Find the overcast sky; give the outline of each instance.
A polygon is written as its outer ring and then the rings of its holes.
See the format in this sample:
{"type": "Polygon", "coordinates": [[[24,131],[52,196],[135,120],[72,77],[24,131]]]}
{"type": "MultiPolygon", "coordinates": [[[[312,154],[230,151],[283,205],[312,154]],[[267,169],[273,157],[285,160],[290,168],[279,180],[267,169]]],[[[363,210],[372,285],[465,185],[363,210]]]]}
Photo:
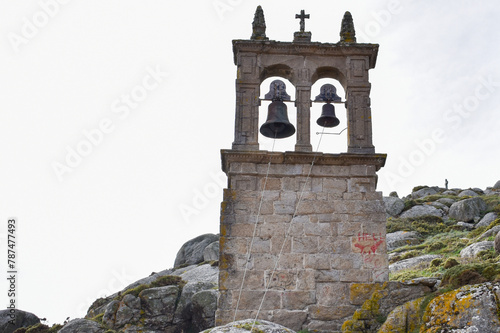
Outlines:
{"type": "MultiPolygon", "coordinates": [[[[289,42],[300,26],[294,15],[304,8],[311,18],[306,21],[306,30],[312,32],[312,41],[338,43],[342,15],[351,10],[359,42],[380,44],[377,66],[370,71],[373,138],[377,153],[388,153],[387,165],[380,171],[378,189],[386,195],[395,190],[403,197],[416,185],[443,185],[446,177],[450,187],[489,187],[500,179],[499,167],[500,39],[500,8],[497,1],[412,1],[408,0],[324,1],[298,1],[210,0],[202,1],[60,0],[0,1],[0,87],[1,91],[0,132],[0,240],[5,244],[8,217],[17,217],[18,307],[54,322],[84,316],[89,304],[99,296],[109,295],[152,272],[172,267],[177,251],[185,241],[204,233],[218,233],[220,204],[225,177],[220,168],[220,149],[230,149],[234,133],[234,84],[236,69],[233,62],[232,39],[249,39],[254,12],[259,3],[264,9],[269,39],[289,42]]],[[[346,151],[346,132],[339,136],[325,135],[318,150],[336,154],[346,151]]],[[[293,150],[295,136],[277,143],[276,150],[293,150]]],[[[344,91],[334,80],[323,80],[313,87],[313,97],[322,83],[334,83],[344,100],[344,91]]],[[[322,106],[315,104],[312,111],[313,133],[321,129],[314,124],[322,106]]],[[[333,131],[345,128],[345,108],[337,106],[337,114],[343,123],[333,131]]],[[[8,301],[6,280],[2,280],[0,292],[6,307],[8,301]]],[[[0,267],[6,269],[6,246],[1,246],[0,267]]],[[[261,149],[271,150],[271,142],[261,139],[261,149]]],[[[260,122],[264,123],[267,110],[263,104],[260,122]]],[[[289,103],[290,120],[294,122],[294,107],[289,103]]],[[[313,134],[313,149],[317,147],[319,136],[313,134]]],[[[293,87],[288,83],[288,93],[294,98],[293,87]]],[[[260,91],[267,93],[267,80],[260,91]]]]}

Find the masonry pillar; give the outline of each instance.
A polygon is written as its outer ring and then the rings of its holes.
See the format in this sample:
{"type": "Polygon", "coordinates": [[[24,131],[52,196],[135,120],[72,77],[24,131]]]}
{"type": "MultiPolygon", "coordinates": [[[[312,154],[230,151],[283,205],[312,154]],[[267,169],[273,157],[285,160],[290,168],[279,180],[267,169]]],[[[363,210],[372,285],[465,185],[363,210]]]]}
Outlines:
{"type": "Polygon", "coordinates": [[[295,147],[295,151],[299,151],[308,152],[312,151],[312,146],[310,142],[310,110],[312,102],[311,101],[311,84],[305,85],[301,84],[296,86],[296,102],[295,104],[297,108],[297,139],[295,147]]]}
{"type": "Polygon", "coordinates": [[[347,106],[348,136],[348,153],[354,153],[371,154],[375,152],[375,148],[372,143],[372,124],[370,102],[370,93],[371,85],[368,80],[368,59],[364,58],[346,58],[347,75],[348,77],[346,90],[347,106]]]}
{"type": "Polygon", "coordinates": [[[238,69],[236,83],[236,97],[235,120],[235,137],[232,148],[236,150],[259,150],[258,138],[259,128],[260,83],[256,66],[256,56],[246,56],[237,59],[237,63],[238,69]]]}

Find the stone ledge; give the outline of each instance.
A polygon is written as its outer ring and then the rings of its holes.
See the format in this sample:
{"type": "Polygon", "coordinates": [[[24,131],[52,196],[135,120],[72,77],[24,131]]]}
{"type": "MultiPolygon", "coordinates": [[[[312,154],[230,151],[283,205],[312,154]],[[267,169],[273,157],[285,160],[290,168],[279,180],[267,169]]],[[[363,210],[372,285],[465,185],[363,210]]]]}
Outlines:
{"type": "Polygon", "coordinates": [[[314,165],[333,165],[344,166],[367,165],[373,165],[377,171],[384,166],[388,154],[352,154],[348,153],[332,154],[305,152],[286,152],[252,151],[221,150],[222,166],[222,170],[227,174],[230,169],[230,164],[235,162],[242,163],[247,163],[266,164],[270,162],[273,164],[285,164],[289,165],[296,164],[301,164],[310,165],[314,161],[314,165]]]}

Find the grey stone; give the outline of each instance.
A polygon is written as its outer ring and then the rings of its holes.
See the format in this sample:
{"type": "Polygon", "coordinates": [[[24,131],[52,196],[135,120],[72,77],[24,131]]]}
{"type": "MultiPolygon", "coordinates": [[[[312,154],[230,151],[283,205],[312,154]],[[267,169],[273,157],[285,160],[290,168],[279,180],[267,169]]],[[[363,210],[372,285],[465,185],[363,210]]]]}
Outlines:
{"type": "Polygon", "coordinates": [[[468,230],[469,231],[473,229],[474,229],[475,225],[471,223],[461,222],[462,221],[458,222],[457,223],[456,225],[463,228],[464,230],[468,230]]]}
{"type": "Polygon", "coordinates": [[[500,225],[498,225],[486,231],[481,235],[478,238],[478,240],[482,240],[487,238],[491,236],[496,236],[500,231],[500,225]]]}
{"type": "Polygon", "coordinates": [[[491,213],[488,213],[477,223],[475,227],[478,228],[484,226],[489,226],[492,222],[498,218],[498,217],[497,213],[493,212],[489,212],[491,213]]]}
{"type": "Polygon", "coordinates": [[[404,201],[396,197],[390,197],[384,197],[383,199],[385,207],[385,210],[388,215],[394,217],[400,214],[404,208],[404,201]]]}
{"type": "Polygon", "coordinates": [[[499,194],[499,190],[494,189],[491,187],[489,187],[485,189],[484,192],[485,195],[497,195],[499,194]]]}
{"type": "Polygon", "coordinates": [[[252,326],[253,326],[256,332],[269,333],[295,333],[295,332],[283,326],[264,320],[260,320],[255,321],[252,319],[242,320],[233,322],[228,324],[203,331],[200,333],[249,333],[252,326]]]}
{"type": "Polygon", "coordinates": [[[40,323],[40,319],[35,315],[29,312],[26,312],[15,308],[15,321],[11,322],[14,318],[12,318],[13,313],[9,310],[0,310],[0,333],[10,333],[14,332],[17,328],[26,327],[40,323]]]}
{"type": "Polygon", "coordinates": [[[434,291],[438,289],[441,283],[441,280],[436,278],[424,277],[421,277],[413,279],[404,282],[405,284],[410,285],[422,285],[426,286],[430,288],[434,291]]]}
{"type": "Polygon", "coordinates": [[[463,191],[458,194],[459,197],[469,196],[474,197],[474,196],[478,196],[478,192],[477,194],[475,191],[468,189],[463,191]]]}
{"type": "MultiPolygon", "coordinates": [[[[136,281],[132,283],[123,289],[121,292],[123,292],[127,290],[135,288],[140,285],[147,284],[149,284],[155,281],[160,277],[163,276],[172,275],[172,274],[174,270],[172,269],[168,269],[157,273],[155,272],[153,273],[149,276],[136,281]]],[[[119,293],[117,293],[106,298],[109,300],[111,300],[117,297],[119,293]]],[[[94,315],[94,316],[98,314],[98,313],[94,315]]]]}
{"type": "Polygon", "coordinates": [[[206,247],[212,243],[219,240],[219,236],[214,234],[204,234],[188,241],[189,242],[184,243],[180,250],[178,252],[174,263],[174,267],[178,267],[182,265],[194,265],[203,262],[204,258],[203,254],[206,247]]]}
{"type": "Polygon", "coordinates": [[[173,272],[172,275],[176,275],[181,277],[184,281],[189,282],[200,282],[209,283],[215,286],[218,284],[218,267],[209,265],[210,264],[203,264],[205,265],[187,267],[173,272]]]}
{"type": "Polygon", "coordinates": [[[212,289],[216,284],[208,282],[189,282],[183,287],[182,292],[180,297],[177,301],[177,308],[175,309],[174,324],[178,324],[182,322],[191,320],[192,316],[192,303],[191,299],[193,295],[201,291],[206,290],[212,289]]]}
{"type": "Polygon", "coordinates": [[[441,198],[437,200],[436,201],[445,205],[449,207],[454,203],[456,202],[456,200],[449,198],[441,198]]]}
{"type": "Polygon", "coordinates": [[[498,297],[499,284],[484,283],[486,284],[470,285],[464,286],[456,290],[444,294],[437,297],[430,302],[426,309],[424,317],[425,322],[422,326],[420,331],[431,332],[460,332],[495,333],[499,332],[500,322],[497,312],[499,304],[498,297]],[[466,311],[461,311],[456,309],[461,309],[466,305],[466,311]]]}
{"type": "Polygon", "coordinates": [[[500,190],[500,180],[498,180],[493,187],[493,189],[500,190]]]}
{"type": "Polygon", "coordinates": [[[482,195],[484,192],[482,189],[478,188],[472,188],[470,189],[480,195],[482,195]]]}
{"type": "Polygon", "coordinates": [[[205,248],[203,253],[204,261],[215,261],[219,260],[219,241],[217,241],[210,244],[205,248]]]}
{"type": "Polygon", "coordinates": [[[437,258],[441,258],[441,256],[439,255],[424,255],[422,256],[416,257],[403,260],[402,260],[391,265],[389,265],[389,269],[391,273],[393,273],[406,269],[418,267],[418,266],[423,265],[427,266],[431,261],[437,258]]]}
{"type": "MultiPolygon", "coordinates": [[[[373,312],[369,310],[364,309],[356,311],[360,319],[353,319],[354,325],[342,331],[345,332],[410,332],[405,327],[401,330],[394,330],[394,327],[386,330],[381,330],[380,317],[386,317],[397,307],[410,301],[418,299],[432,292],[432,289],[428,285],[412,280],[412,282],[404,282],[406,283],[392,281],[385,283],[381,290],[376,294],[381,297],[377,300],[377,310],[373,312]],[[363,330],[355,329],[359,327],[363,327],[363,330]]],[[[368,309],[372,307],[369,305],[368,309]]]]}
{"type": "Polygon", "coordinates": [[[418,206],[414,206],[400,215],[401,218],[417,218],[427,216],[433,216],[442,217],[443,215],[443,211],[437,208],[430,205],[416,205],[418,206]]]}
{"type": "Polygon", "coordinates": [[[209,290],[203,290],[194,294],[191,299],[192,304],[193,320],[193,325],[199,330],[209,328],[215,326],[215,314],[217,307],[217,303],[218,291],[213,289],[209,290]]]}
{"type": "Polygon", "coordinates": [[[458,192],[454,190],[447,190],[443,192],[442,195],[449,195],[456,196],[458,192]]]}
{"type": "Polygon", "coordinates": [[[126,294],[123,298],[121,303],[115,314],[115,323],[114,327],[122,327],[127,324],[136,322],[140,319],[141,315],[141,301],[139,297],[136,297],[130,294],[126,294]]]}
{"type": "Polygon", "coordinates": [[[480,216],[487,208],[487,206],[483,199],[479,197],[472,198],[459,201],[453,204],[450,208],[448,215],[451,218],[453,218],[459,221],[463,221],[468,222],[474,220],[474,218],[480,216]]]}
{"type": "Polygon", "coordinates": [[[492,241],[483,241],[481,242],[475,243],[468,246],[460,251],[460,256],[463,258],[472,258],[476,257],[479,252],[492,249],[494,246],[494,242],[492,241]]]}
{"type": "Polygon", "coordinates": [[[115,327],[116,313],[119,307],[120,307],[120,303],[118,300],[114,300],[105,305],[104,310],[104,314],[102,320],[104,324],[110,327],[115,327]]]}
{"type": "Polygon", "coordinates": [[[85,319],[75,319],[68,322],[62,329],[57,332],[60,333],[104,333],[107,329],[102,328],[100,324],[94,321],[85,319]]]}
{"type": "Polygon", "coordinates": [[[424,298],[419,298],[419,299],[410,301],[404,304],[399,306],[392,310],[385,321],[380,328],[378,332],[414,332],[414,328],[420,327],[421,323],[420,315],[419,314],[424,298]]]}
{"type": "Polygon", "coordinates": [[[430,205],[437,208],[442,210],[444,213],[448,213],[449,209],[450,208],[446,205],[442,203],[436,201],[434,202],[430,202],[429,205],[430,205]]]}
{"type": "Polygon", "coordinates": [[[438,192],[438,190],[436,188],[432,187],[427,187],[411,193],[411,197],[414,199],[422,198],[427,196],[437,194],[438,192]]]}
{"type": "MultiPolygon", "coordinates": [[[[494,244],[494,246],[496,253],[500,253],[500,232],[498,232],[495,237],[494,244]]],[[[499,225],[498,227],[500,227],[499,225]]]]}
{"type": "Polygon", "coordinates": [[[178,286],[175,286],[167,286],[147,289],[142,291],[139,295],[142,306],[145,312],[145,318],[144,325],[150,329],[164,329],[172,324],[180,291],[178,286]]]}
{"type": "Polygon", "coordinates": [[[398,232],[388,233],[386,236],[387,251],[391,251],[402,246],[419,244],[420,242],[418,233],[413,231],[396,231],[398,232]]]}

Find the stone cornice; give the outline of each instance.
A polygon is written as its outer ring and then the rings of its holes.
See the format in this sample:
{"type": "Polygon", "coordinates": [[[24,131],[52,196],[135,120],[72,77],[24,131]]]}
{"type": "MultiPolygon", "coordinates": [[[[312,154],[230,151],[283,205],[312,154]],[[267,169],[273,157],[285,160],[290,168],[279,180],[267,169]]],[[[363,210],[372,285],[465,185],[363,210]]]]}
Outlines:
{"type": "Polygon", "coordinates": [[[329,56],[369,56],[369,68],[375,68],[379,45],[378,44],[358,43],[326,43],[314,42],[300,43],[273,41],[236,40],[233,40],[233,45],[234,61],[237,65],[237,54],[240,52],[246,52],[262,54],[291,55],[306,55],[329,56]]]}
{"type": "Polygon", "coordinates": [[[314,161],[314,165],[341,165],[345,166],[358,165],[374,165],[377,171],[385,165],[387,154],[353,154],[347,153],[335,154],[331,154],[307,152],[285,152],[253,151],[221,150],[222,166],[223,171],[226,172],[229,170],[229,165],[234,162],[263,164],[271,162],[271,164],[305,164],[309,165],[314,161]]]}

